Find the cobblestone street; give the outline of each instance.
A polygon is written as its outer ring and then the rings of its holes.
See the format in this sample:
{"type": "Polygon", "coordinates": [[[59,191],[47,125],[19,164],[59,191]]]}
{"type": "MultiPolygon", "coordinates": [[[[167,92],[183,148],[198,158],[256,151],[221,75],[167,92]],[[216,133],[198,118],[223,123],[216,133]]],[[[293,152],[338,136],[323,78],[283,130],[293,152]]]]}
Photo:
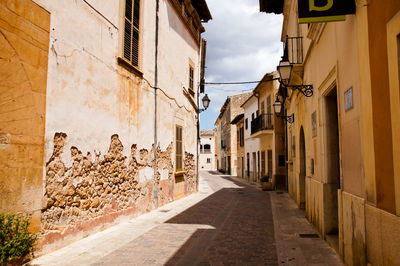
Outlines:
{"type": "Polygon", "coordinates": [[[145,215],[125,222],[52,253],[39,258],[31,263],[37,265],[279,265],[341,265],[340,259],[324,240],[318,238],[301,238],[299,234],[317,234],[304,217],[304,212],[298,209],[286,193],[261,191],[255,184],[248,184],[234,177],[214,175],[203,171],[198,193],[172,203],[145,215]]]}

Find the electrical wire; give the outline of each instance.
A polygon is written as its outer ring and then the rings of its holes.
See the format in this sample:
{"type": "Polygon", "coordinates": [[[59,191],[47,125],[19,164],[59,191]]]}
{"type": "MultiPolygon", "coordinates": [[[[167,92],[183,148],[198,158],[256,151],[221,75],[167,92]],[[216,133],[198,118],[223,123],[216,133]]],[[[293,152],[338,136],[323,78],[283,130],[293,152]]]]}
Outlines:
{"type": "Polygon", "coordinates": [[[206,82],[203,84],[208,85],[233,85],[250,84],[259,83],[272,81],[280,79],[278,78],[273,78],[273,79],[257,81],[247,81],[229,82],[206,82]]]}

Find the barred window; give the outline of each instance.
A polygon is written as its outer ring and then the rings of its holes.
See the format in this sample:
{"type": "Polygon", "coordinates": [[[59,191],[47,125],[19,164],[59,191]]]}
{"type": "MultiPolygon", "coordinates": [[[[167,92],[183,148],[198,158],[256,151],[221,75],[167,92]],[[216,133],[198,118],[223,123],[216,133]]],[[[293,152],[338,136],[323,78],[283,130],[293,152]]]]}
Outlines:
{"type": "Polygon", "coordinates": [[[182,133],[182,127],[177,125],[176,128],[176,172],[183,171],[183,156],[182,133]]]}
{"type": "Polygon", "coordinates": [[[125,7],[124,30],[124,40],[123,57],[133,65],[137,67],[139,66],[139,31],[140,9],[140,0],[125,0],[125,7]]]}

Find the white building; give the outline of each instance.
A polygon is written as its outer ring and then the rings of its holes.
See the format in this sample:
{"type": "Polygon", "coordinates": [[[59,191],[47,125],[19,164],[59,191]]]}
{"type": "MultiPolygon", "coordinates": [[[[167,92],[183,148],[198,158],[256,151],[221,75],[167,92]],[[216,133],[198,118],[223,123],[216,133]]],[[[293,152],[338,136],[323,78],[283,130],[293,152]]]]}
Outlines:
{"type": "Polygon", "coordinates": [[[200,147],[199,166],[199,170],[216,170],[215,161],[215,140],[214,136],[215,132],[214,130],[201,130],[200,133],[200,147]]]}
{"type": "Polygon", "coordinates": [[[257,138],[251,138],[251,122],[257,117],[258,109],[258,101],[257,96],[253,95],[249,98],[241,105],[244,110],[244,130],[245,152],[245,168],[244,178],[253,181],[257,181],[260,177],[260,140],[257,138]]]}

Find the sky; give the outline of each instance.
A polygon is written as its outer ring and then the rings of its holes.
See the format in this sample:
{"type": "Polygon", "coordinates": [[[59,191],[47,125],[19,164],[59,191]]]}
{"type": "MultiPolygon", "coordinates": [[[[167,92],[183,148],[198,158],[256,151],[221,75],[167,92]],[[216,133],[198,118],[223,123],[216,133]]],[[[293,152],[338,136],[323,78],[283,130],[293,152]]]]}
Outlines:
{"type": "MultiPolygon", "coordinates": [[[[207,31],[202,35],[207,41],[206,68],[206,82],[225,82],[248,81],[256,81],[261,80],[265,73],[275,71],[282,55],[281,31],[283,15],[268,14],[259,12],[259,0],[206,0],[213,19],[203,25],[207,31]]],[[[251,91],[257,84],[252,84],[248,85],[206,85],[206,91],[211,101],[209,108],[200,114],[200,125],[201,129],[213,129],[215,121],[219,114],[220,109],[225,101],[227,96],[251,91]]],[[[204,95],[200,95],[200,100],[203,96],[204,95]]]]}

